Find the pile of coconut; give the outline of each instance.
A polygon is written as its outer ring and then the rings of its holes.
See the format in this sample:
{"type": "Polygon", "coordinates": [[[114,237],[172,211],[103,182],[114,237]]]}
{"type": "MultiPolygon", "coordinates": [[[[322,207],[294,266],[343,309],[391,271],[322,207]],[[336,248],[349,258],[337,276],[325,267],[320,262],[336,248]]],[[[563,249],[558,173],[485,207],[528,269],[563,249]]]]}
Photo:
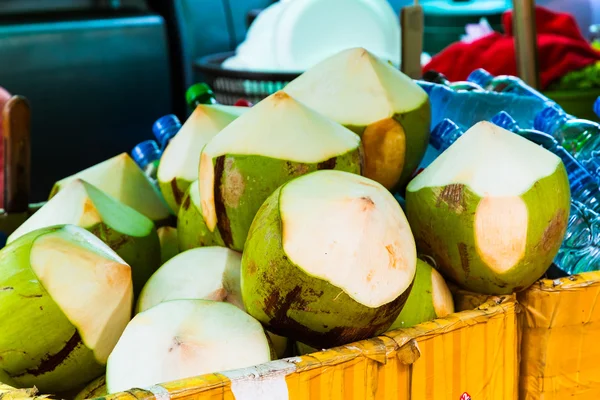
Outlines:
{"type": "Polygon", "coordinates": [[[340,346],[454,313],[453,299],[445,278],[465,289],[485,294],[504,294],[525,289],[543,275],[560,247],[569,215],[569,182],[561,160],[548,151],[490,123],[477,123],[412,181],[413,174],[422,159],[429,141],[430,107],[428,96],[415,82],[363,49],[351,49],[327,59],[252,108],[199,105],[162,154],[156,188],[126,153],[56,182],[48,202],[12,234],[0,256],[0,381],[13,387],[36,387],[45,393],[62,393],[71,397],[86,386],[77,398],[93,397],[209,373],[248,367],[291,355],[340,346]],[[406,197],[406,214],[394,196],[398,192],[406,197]]]}

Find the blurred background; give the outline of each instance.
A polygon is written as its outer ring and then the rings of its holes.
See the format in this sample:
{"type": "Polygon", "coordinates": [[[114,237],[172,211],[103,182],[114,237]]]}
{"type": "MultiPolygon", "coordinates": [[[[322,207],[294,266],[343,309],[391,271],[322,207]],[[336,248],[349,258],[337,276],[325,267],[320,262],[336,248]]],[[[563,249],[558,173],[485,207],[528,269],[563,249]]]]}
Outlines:
{"type": "MultiPolygon", "coordinates": [[[[249,27],[261,10],[276,2],[269,0],[0,0],[0,85],[11,93],[24,95],[30,102],[32,113],[32,201],[43,201],[55,181],[133,147],[137,143],[150,137],[152,125],[157,118],[173,112],[183,121],[190,114],[185,99],[185,90],[194,83],[206,80],[215,85],[215,81],[206,76],[207,57],[227,53],[231,56],[246,37],[249,27]]],[[[466,24],[478,24],[483,16],[492,29],[502,32],[502,14],[513,6],[510,0],[420,0],[425,12],[424,61],[440,52],[464,35],[466,24]]],[[[600,23],[600,0],[539,0],[537,4],[553,10],[567,12],[574,16],[582,35],[591,42],[595,33],[594,24],[600,23]]],[[[401,8],[414,3],[407,0],[388,0],[397,18],[401,8]]]]}

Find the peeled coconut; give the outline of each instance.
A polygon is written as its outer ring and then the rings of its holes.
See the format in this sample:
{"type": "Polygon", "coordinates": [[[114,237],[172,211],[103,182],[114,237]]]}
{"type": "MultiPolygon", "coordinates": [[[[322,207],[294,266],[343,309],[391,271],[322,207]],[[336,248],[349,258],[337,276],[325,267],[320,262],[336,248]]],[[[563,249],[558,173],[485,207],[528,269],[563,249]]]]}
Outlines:
{"type": "Polygon", "coordinates": [[[226,246],[217,228],[212,233],[207,227],[202,214],[202,208],[200,200],[199,182],[196,180],[188,187],[178,214],[177,232],[179,248],[182,252],[193,248],[205,246],[226,246]]]}
{"type": "Polygon", "coordinates": [[[204,222],[211,233],[218,233],[226,246],[239,251],[243,249],[249,227],[257,211],[266,198],[282,184],[295,177],[317,170],[334,169],[361,174],[362,157],[360,139],[356,134],[310,109],[280,90],[260,102],[226,127],[207,144],[202,153],[199,170],[200,200],[204,222]]]}
{"type": "MultiPolygon", "coordinates": [[[[189,185],[198,178],[198,167],[200,159],[200,154],[205,145],[228,124],[239,116],[235,113],[228,112],[228,108],[218,108],[208,105],[199,105],[185,122],[177,134],[166,147],[161,158],[157,174],[160,189],[168,205],[177,214],[185,192],[189,185]]],[[[242,108],[247,111],[248,107],[229,107],[233,108],[242,108]]]]}
{"type": "Polygon", "coordinates": [[[136,315],[128,325],[109,358],[106,373],[107,390],[110,394],[134,388],[143,388],[162,383],[210,373],[249,367],[270,361],[270,350],[268,340],[260,323],[231,304],[213,301],[187,299],[167,301],[136,315]]]}
{"type": "Polygon", "coordinates": [[[444,317],[454,312],[454,304],[452,294],[441,274],[434,268],[423,260],[417,259],[416,275],[413,287],[404,307],[399,315],[388,331],[399,329],[412,327],[421,323],[444,317]]]}
{"type": "Polygon", "coordinates": [[[177,229],[173,227],[168,226],[164,226],[157,229],[158,238],[160,243],[161,265],[175,256],[179,253],[178,240],[177,229]]]}
{"type": "Polygon", "coordinates": [[[0,250],[0,369],[21,387],[36,387],[45,393],[56,393],[74,389],[100,376],[110,354],[131,317],[133,297],[131,269],[112,249],[95,236],[84,229],[73,225],[62,225],[38,229],[19,238],[0,250]]]}
{"type": "Polygon", "coordinates": [[[158,189],[152,183],[131,157],[125,152],[73,175],[56,182],[48,198],[52,198],[70,182],[78,178],[86,181],[149,218],[159,225],[165,224],[173,215],[158,189]]]}
{"type": "Polygon", "coordinates": [[[63,189],[53,197],[9,236],[7,244],[30,232],[48,226],[63,224],[70,224],[79,226],[88,230],[104,242],[130,265],[132,269],[134,292],[135,296],[139,293],[146,282],[159,266],[161,257],[159,240],[155,226],[151,220],[90,184],[80,179],[75,179],[66,184],[63,189]]]}
{"type": "Polygon", "coordinates": [[[570,189],[566,170],[559,157],[530,141],[484,120],[476,124],[466,132],[423,171],[413,179],[407,187],[406,202],[407,215],[420,253],[432,257],[443,274],[470,291],[487,294],[507,294],[527,288],[543,275],[552,262],[560,247],[566,230],[570,207],[570,189]]]}
{"type": "Polygon", "coordinates": [[[316,348],[328,348],[371,337],[386,331],[399,314],[409,294],[414,281],[416,266],[416,249],[409,225],[400,206],[392,194],[377,182],[358,175],[340,171],[318,171],[295,179],[281,186],[266,200],[254,219],[242,258],[242,294],[246,310],[274,333],[291,338],[316,348]]]}
{"type": "Polygon", "coordinates": [[[74,400],[80,400],[93,399],[106,396],[107,394],[106,383],[106,379],[104,375],[89,383],[83,390],[82,390],[77,394],[74,400]]]}
{"type": "Polygon", "coordinates": [[[365,164],[364,175],[380,183],[390,190],[404,187],[422,160],[428,145],[430,125],[430,105],[427,93],[411,79],[400,71],[363,48],[351,48],[328,58],[308,70],[284,87],[285,92],[322,114],[351,129],[361,136],[364,149],[365,164]]]}
{"type": "MultiPolygon", "coordinates": [[[[182,252],[165,264],[153,275],[144,288],[137,305],[137,312],[143,312],[163,302],[178,299],[199,299],[228,302],[245,312],[241,294],[240,278],[241,268],[241,253],[222,247],[202,247],[182,252]]],[[[278,357],[283,357],[287,346],[287,339],[270,333],[270,337],[278,357]]]]}

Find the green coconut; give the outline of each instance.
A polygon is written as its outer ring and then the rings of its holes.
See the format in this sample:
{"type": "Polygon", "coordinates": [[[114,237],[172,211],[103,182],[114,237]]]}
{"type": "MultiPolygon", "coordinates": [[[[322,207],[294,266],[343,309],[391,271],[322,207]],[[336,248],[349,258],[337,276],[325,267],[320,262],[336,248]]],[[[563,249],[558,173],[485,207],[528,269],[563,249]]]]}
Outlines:
{"type": "Polygon", "coordinates": [[[444,275],[469,290],[485,294],[508,294],[526,289],[544,274],[559,250],[566,230],[570,207],[570,193],[568,177],[562,161],[551,152],[511,132],[485,121],[476,124],[409,183],[406,198],[407,215],[420,253],[431,257],[444,275]]]}
{"type": "Polygon", "coordinates": [[[36,230],[19,238],[0,250],[0,369],[20,387],[36,387],[45,393],[65,392],[81,386],[103,374],[108,357],[131,318],[133,298],[131,268],[109,247],[94,235],[82,228],[72,225],[60,225],[36,230]]]}
{"type": "Polygon", "coordinates": [[[207,300],[184,299],[167,301],[136,315],[127,326],[109,358],[106,371],[107,390],[110,394],[127,390],[135,387],[142,388],[158,384],[210,373],[249,367],[270,361],[270,349],[267,337],[261,324],[250,316],[231,304],[207,300]]]}
{"type": "Polygon", "coordinates": [[[7,244],[30,232],[45,227],[63,224],[70,224],[79,226],[88,230],[110,246],[132,268],[134,293],[137,296],[146,282],[160,265],[161,252],[159,240],[156,229],[152,221],[143,215],[90,184],[80,179],[75,179],[66,184],[63,189],[53,197],[9,236],[7,244]]]}
{"type": "Polygon", "coordinates": [[[295,100],[283,92],[279,91],[263,100],[226,127],[207,144],[202,153],[199,170],[200,201],[203,219],[210,232],[219,234],[226,246],[238,251],[243,250],[248,230],[256,213],[266,198],[282,184],[294,178],[316,170],[335,169],[360,174],[362,164],[362,150],[359,137],[353,132],[330,120],[295,100]]]}
{"type": "Polygon", "coordinates": [[[106,396],[107,394],[106,383],[106,379],[104,374],[90,383],[82,390],[77,394],[74,400],[80,400],[93,399],[106,396]]]}
{"type": "Polygon", "coordinates": [[[61,180],[55,183],[49,197],[50,199],[72,181],[76,179],[82,179],[93,185],[149,218],[158,225],[164,225],[172,219],[173,214],[164,200],[161,193],[152,183],[139,167],[126,152],[118,155],[61,180]]]}
{"type": "MultiPolygon", "coordinates": [[[[148,281],[139,298],[136,308],[137,312],[143,312],[165,301],[181,299],[199,299],[228,302],[245,312],[241,292],[240,276],[241,272],[241,254],[237,252],[224,247],[204,247],[184,251],[162,266],[148,281]]],[[[287,347],[287,338],[268,333],[278,358],[283,357],[287,347]]]]}
{"type": "Polygon", "coordinates": [[[226,246],[217,228],[212,233],[207,227],[202,214],[202,209],[200,199],[199,183],[196,179],[188,188],[184,196],[183,201],[178,213],[177,232],[180,252],[198,247],[207,246],[226,246]]]}
{"type": "Polygon", "coordinates": [[[365,166],[363,175],[380,183],[390,190],[403,189],[420,163],[426,151],[429,139],[430,118],[430,105],[427,93],[410,78],[386,62],[378,58],[363,48],[353,48],[341,52],[312,67],[286,86],[284,91],[320,113],[351,129],[361,136],[364,148],[365,166]]]}
{"type": "Polygon", "coordinates": [[[358,175],[340,171],[318,171],[295,179],[281,186],[267,199],[257,214],[251,227],[242,258],[242,295],[247,311],[273,332],[317,348],[328,348],[372,337],[386,331],[399,314],[410,292],[415,275],[416,265],[416,248],[408,223],[400,206],[392,194],[379,183],[358,175]]]}
{"type": "Polygon", "coordinates": [[[198,178],[198,167],[200,159],[200,154],[205,145],[218,133],[231,122],[241,113],[229,112],[229,109],[242,109],[247,112],[248,107],[237,107],[219,108],[209,105],[199,105],[185,122],[177,134],[166,147],[161,158],[157,174],[160,189],[168,205],[177,214],[185,193],[190,184],[198,178]]]}
{"type": "Polygon", "coordinates": [[[179,252],[177,229],[169,226],[165,226],[157,229],[158,238],[160,243],[161,265],[180,253],[179,252]]]}
{"type": "Polygon", "coordinates": [[[421,323],[444,317],[454,312],[454,304],[452,294],[441,274],[434,268],[423,260],[417,259],[416,275],[413,287],[404,307],[399,315],[388,331],[399,329],[412,327],[421,323]]]}

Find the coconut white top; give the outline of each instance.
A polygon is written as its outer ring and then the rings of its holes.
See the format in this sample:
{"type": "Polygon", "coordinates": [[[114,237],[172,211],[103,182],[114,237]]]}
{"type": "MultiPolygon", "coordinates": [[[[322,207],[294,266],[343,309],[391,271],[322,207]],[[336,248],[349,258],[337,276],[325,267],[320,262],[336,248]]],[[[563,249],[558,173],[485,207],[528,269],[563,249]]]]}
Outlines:
{"type": "Polygon", "coordinates": [[[452,184],[463,184],[480,197],[489,196],[518,196],[529,190],[535,182],[554,173],[561,162],[560,158],[542,147],[520,136],[486,121],[482,121],[476,124],[464,133],[461,137],[409,183],[406,190],[414,192],[426,187],[442,187],[452,184]]]}
{"type": "MultiPolygon", "coordinates": [[[[185,122],[180,130],[165,149],[160,162],[157,175],[159,180],[163,182],[168,182],[176,178],[191,181],[197,179],[200,154],[205,145],[218,133],[231,122],[236,119],[241,112],[233,113],[223,106],[217,107],[206,105],[199,105],[185,122]]],[[[243,107],[228,107],[234,109],[243,107]]],[[[250,108],[244,107],[244,112],[250,108]]]]}
{"type": "Polygon", "coordinates": [[[168,261],[155,272],[143,288],[138,301],[138,312],[144,311],[164,301],[180,299],[199,299],[219,301],[226,301],[243,309],[240,282],[241,254],[224,247],[201,247],[185,251],[177,255],[168,261]]]}
{"type": "Polygon", "coordinates": [[[123,153],[59,181],[54,185],[60,190],[64,188],[67,183],[78,178],[88,182],[151,219],[156,221],[168,218],[172,214],[161,195],[144,173],[127,153],[123,153]]]}
{"type": "Polygon", "coordinates": [[[290,97],[285,93],[280,91],[263,100],[226,127],[206,145],[203,151],[203,157],[212,158],[227,154],[240,155],[259,155],[293,162],[316,163],[324,161],[332,157],[344,154],[359,147],[360,139],[355,133],[323,116],[290,97]]]}
{"type": "Polygon", "coordinates": [[[288,94],[328,117],[344,125],[366,126],[374,122],[416,109],[428,100],[427,93],[422,89],[409,77],[363,48],[353,48],[339,53],[319,63],[288,84],[284,89],[288,94]]]}
{"type": "Polygon", "coordinates": [[[283,249],[291,261],[312,276],[325,280],[338,287],[349,296],[367,307],[379,307],[398,298],[413,281],[416,271],[416,251],[414,239],[405,215],[396,199],[379,183],[358,175],[334,170],[323,170],[306,175],[291,181],[282,188],[279,201],[282,224],[283,249]]]}

